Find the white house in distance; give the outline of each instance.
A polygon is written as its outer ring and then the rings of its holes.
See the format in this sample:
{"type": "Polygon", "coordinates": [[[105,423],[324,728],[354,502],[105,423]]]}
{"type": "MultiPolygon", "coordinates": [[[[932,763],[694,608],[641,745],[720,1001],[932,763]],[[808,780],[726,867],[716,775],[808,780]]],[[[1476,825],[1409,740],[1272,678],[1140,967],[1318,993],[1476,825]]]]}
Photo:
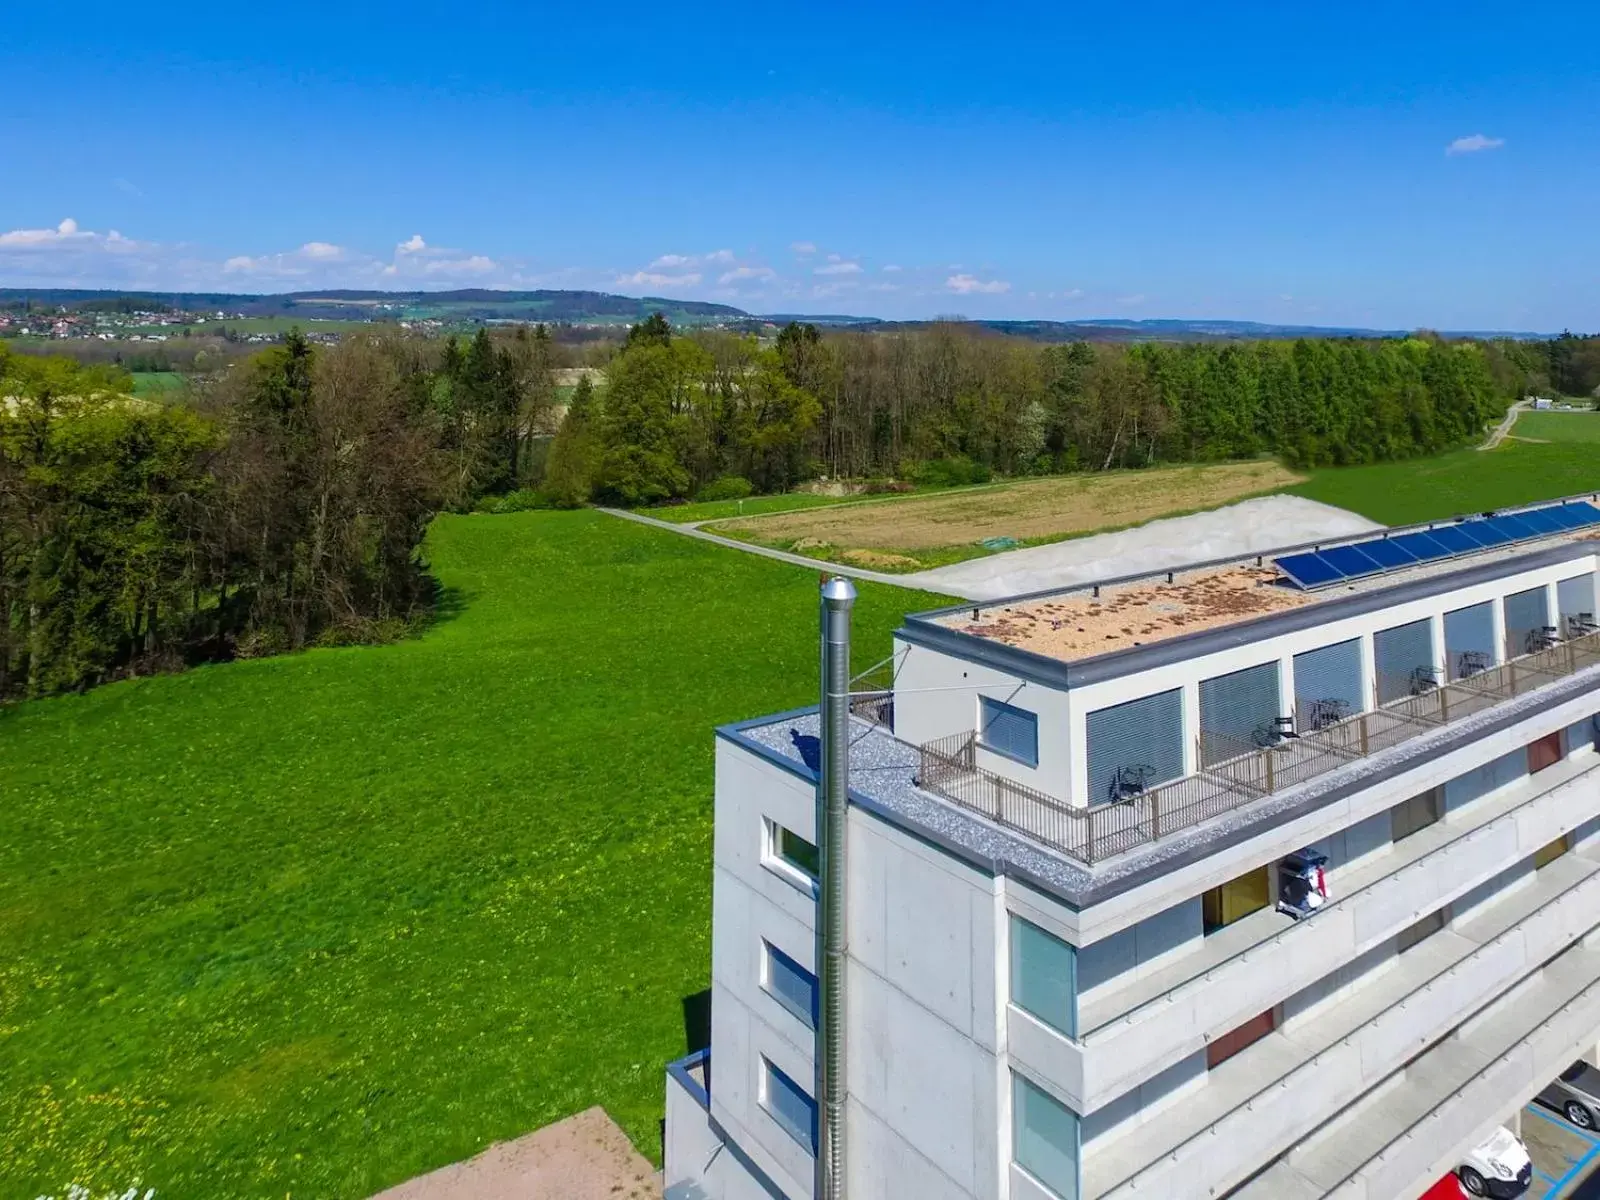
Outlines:
{"type": "MultiPolygon", "coordinates": [[[[856,697],[849,726],[849,790],[843,864],[842,1141],[825,1194],[859,1200],[1115,1200],[1187,1198],[1414,1200],[1600,1038],[1600,636],[1595,625],[1600,509],[1587,498],[910,617],[896,635],[892,691],[856,697]]],[[[717,731],[711,1049],[668,1069],[665,1184],[673,1200],[803,1199],[817,1195],[818,712],[755,718],[717,731]]]]}

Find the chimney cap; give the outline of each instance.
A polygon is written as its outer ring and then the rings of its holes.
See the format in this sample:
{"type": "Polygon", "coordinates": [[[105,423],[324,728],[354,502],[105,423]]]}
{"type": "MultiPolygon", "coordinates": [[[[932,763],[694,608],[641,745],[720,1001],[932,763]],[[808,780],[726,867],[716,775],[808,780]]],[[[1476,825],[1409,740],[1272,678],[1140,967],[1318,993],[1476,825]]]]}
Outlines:
{"type": "Polygon", "coordinates": [[[853,603],[857,596],[856,588],[848,578],[836,575],[823,583],[821,590],[823,600],[831,606],[844,606],[853,603]]]}

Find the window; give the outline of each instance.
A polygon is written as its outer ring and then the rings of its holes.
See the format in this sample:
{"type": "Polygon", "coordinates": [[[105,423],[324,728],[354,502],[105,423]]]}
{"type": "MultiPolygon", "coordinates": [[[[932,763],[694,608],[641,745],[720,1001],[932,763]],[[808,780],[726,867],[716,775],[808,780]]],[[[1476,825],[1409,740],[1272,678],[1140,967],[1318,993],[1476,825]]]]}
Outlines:
{"type": "Polygon", "coordinates": [[[762,986],[781,1005],[811,1028],[815,1028],[817,1008],[817,978],[797,962],[770,944],[763,942],[762,986]]]}
{"type": "Polygon", "coordinates": [[[1171,690],[1088,713],[1086,719],[1087,801],[1092,805],[1128,799],[1148,788],[1183,776],[1185,748],[1182,689],[1171,690]]]}
{"type": "Polygon", "coordinates": [[[1202,897],[1203,931],[1209,934],[1268,906],[1272,897],[1272,867],[1263,866],[1204,893],[1202,897]]]}
{"type": "Polygon", "coordinates": [[[1208,766],[1255,751],[1270,744],[1280,715],[1279,663],[1269,662],[1225,675],[1201,680],[1198,689],[1201,766],[1208,766]]]}
{"type": "Polygon", "coordinates": [[[1076,953],[1073,947],[1032,923],[1014,915],[1011,919],[1011,945],[1010,982],[1012,1003],[1068,1037],[1076,1037],[1076,953]]]}
{"type": "Polygon", "coordinates": [[[1495,644],[1493,602],[1487,601],[1480,604],[1447,612],[1443,621],[1446,646],[1446,665],[1450,680],[1472,677],[1494,666],[1498,659],[1498,649],[1495,644]]]}
{"type": "Polygon", "coordinates": [[[776,868],[795,882],[808,887],[816,882],[820,874],[820,859],[818,847],[786,828],[770,820],[765,823],[765,843],[762,859],[769,865],[776,868]]]}
{"type": "Polygon", "coordinates": [[[1427,690],[1436,681],[1432,620],[1424,619],[1377,632],[1372,636],[1378,702],[1383,704],[1427,690]]]}
{"type": "Polygon", "coordinates": [[[1535,774],[1559,763],[1563,756],[1561,730],[1553,733],[1530,744],[1527,749],[1529,774],[1535,774]]]}
{"type": "Polygon", "coordinates": [[[1436,788],[1409,799],[1391,809],[1391,831],[1392,841],[1399,842],[1440,820],[1442,813],[1442,798],[1440,790],[1436,788]]]}
{"type": "Polygon", "coordinates": [[[1423,918],[1399,933],[1396,938],[1396,951],[1402,954],[1442,929],[1446,918],[1446,908],[1441,908],[1423,918]]]}
{"type": "Polygon", "coordinates": [[[1018,1165],[1065,1200],[1077,1200],[1079,1193],[1080,1132],[1078,1115],[1022,1075],[1013,1073],[1013,1158],[1018,1165]]]}
{"type": "Polygon", "coordinates": [[[987,697],[980,697],[980,743],[986,748],[1030,766],[1038,766],[1038,743],[1037,716],[1033,713],[987,697]]]}
{"type": "Polygon", "coordinates": [[[1534,856],[1534,863],[1535,869],[1539,869],[1560,858],[1571,849],[1570,835],[1564,834],[1538,850],[1534,856]]]}
{"type": "Polygon", "coordinates": [[[761,1085],[761,1103],[775,1122],[808,1151],[814,1154],[817,1140],[817,1106],[811,1095],[789,1076],[769,1061],[763,1059],[763,1075],[761,1085]]]}
{"type": "Polygon", "coordinates": [[[1543,648],[1542,632],[1549,624],[1547,594],[1542,586],[1504,597],[1503,604],[1507,658],[1515,658],[1535,652],[1543,648]]]}
{"type": "Polygon", "coordinates": [[[1206,1050],[1207,1070],[1213,1069],[1273,1031],[1275,1027],[1275,1010],[1267,1010],[1236,1028],[1208,1043],[1206,1050]]]}

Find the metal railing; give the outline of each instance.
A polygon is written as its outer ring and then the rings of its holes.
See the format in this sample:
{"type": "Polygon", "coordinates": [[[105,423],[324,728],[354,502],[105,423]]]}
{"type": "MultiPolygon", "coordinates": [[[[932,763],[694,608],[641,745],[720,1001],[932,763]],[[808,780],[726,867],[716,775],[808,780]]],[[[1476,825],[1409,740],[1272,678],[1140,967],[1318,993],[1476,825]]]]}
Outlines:
{"type": "Polygon", "coordinates": [[[1420,692],[1298,736],[1286,736],[1267,748],[1206,733],[1196,761],[1209,763],[1198,773],[1151,787],[1119,800],[1079,807],[978,767],[976,734],[959,734],[921,745],[918,786],[994,822],[1027,835],[1089,866],[1191,827],[1517,697],[1600,663],[1600,633],[1589,633],[1452,683],[1420,692]]]}

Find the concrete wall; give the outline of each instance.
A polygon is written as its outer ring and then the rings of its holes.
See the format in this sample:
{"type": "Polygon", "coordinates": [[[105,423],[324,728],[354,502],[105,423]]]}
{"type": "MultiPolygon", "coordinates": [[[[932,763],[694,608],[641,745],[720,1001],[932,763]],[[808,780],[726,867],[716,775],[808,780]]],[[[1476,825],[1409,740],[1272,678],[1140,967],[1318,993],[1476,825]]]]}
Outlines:
{"type": "Polygon", "coordinates": [[[852,1200],[999,1198],[1010,1142],[1003,1121],[1006,1093],[997,1010],[1007,949],[997,881],[960,863],[893,826],[852,809],[850,856],[849,1078],[852,1200]]]}
{"type": "Polygon", "coordinates": [[[712,1121],[708,1110],[669,1072],[666,1087],[664,1165],[663,1174],[664,1200],[787,1200],[735,1145],[729,1143],[712,1121]]]}

